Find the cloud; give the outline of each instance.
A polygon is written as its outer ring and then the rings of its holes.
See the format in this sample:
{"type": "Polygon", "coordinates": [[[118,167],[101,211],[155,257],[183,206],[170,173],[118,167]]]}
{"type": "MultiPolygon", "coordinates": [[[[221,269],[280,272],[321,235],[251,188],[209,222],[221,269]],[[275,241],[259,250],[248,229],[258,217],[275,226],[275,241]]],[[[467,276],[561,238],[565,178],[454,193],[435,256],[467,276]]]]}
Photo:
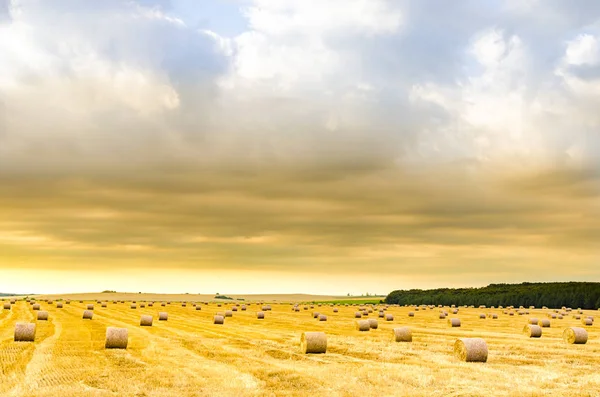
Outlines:
{"type": "MultiPolygon", "coordinates": [[[[199,23],[203,15],[176,15],[177,2],[156,1],[83,3],[75,1],[0,1],[0,259],[11,266],[72,270],[84,263],[92,269],[141,268],[157,272],[167,268],[195,271],[259,271],[281,274],[344,272],[349,274],[402,275],[422,285],[541,279],[598,278],[593,262],[597,259],[600,138],[598,134],[598,46],[600,11],[594,2],[582,3],[589,12],[580,12],[559,2],[507,2],[500,5],[471,0],[455,4],[439,1],[240,1],[237,18],[246,18],[245,31],[227,36],[218,26],[199,23]]],[[[399,277],[372,283],[396,289],[399,277]]]]}

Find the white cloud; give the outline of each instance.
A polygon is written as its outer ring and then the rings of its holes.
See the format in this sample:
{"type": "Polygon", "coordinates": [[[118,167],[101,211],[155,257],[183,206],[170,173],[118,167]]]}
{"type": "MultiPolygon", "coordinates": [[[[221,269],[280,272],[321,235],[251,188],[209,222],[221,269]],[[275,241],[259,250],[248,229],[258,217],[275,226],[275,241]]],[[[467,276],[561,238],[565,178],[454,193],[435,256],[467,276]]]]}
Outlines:
{"type": "Polygon", "coordinates": [[[588,34],[581,34],[574,39],[568,42],[566,50],[565,59],[566,62],[571,65],[597,65],[600,61],[600,43],[596,36],[588,34]]]}

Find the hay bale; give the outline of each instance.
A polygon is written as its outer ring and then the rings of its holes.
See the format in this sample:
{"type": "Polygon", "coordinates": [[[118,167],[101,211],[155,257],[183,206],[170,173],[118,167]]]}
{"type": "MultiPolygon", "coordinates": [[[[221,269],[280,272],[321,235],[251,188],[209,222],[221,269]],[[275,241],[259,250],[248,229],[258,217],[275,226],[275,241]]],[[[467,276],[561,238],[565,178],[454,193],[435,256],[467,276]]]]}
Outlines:
{"type": "Polygon", "coordinates": [[[454,353],[461,361],[470,362],[487,362],[488,352],[486,341],[481,338],[461,338],[457,339],[454,345],[454,353]]]}
{"type": "Polygon", "coordinates": [[[130,307],[130,309],[136,309],[137,307],[137,305],[135,304],[131,304],[130,307]]]}
{"type": "Polygon", "coordinates": [[[530,324],[537,325],[539,322],[540,321],[536,318],[529,318],[528,323],[530,324]]]}
{"type": "Polygon", "coordinates": [[[93,311],[89,310],[85,310],[83,313],[83,319],[87,319],[91,320],[93,316],[93,311]]]}
{"type": "Polygon", "coordinates": [[[368,331],[371,329],[370,322],[369,320],[358,320],[356,323],[356,329],[362,332],[367,331],[368,331]]]}
{"type": "Polygon", "coordinates": [[[128,330],[125,328],[107,327],[106,332],[105,349],[126,349],[128,344],[128,330]]]}
{"type": "Polygon", "coordinates": [[[414,312],[408,312],[408,316],[410,317],[414,317],[415,313],[414,315],[414,312]]]}
{"type": "Polygon", "coordinates": [[[593,324],[593,320],[590,318],[583,318],[581,321],[582,324],[586,326],[592,326],[593,324]]]}
{"type": "Polygon", "coordinates": [[[325,332],[304,332],[301,336],[301,351],[305,354],[319,354],[326,353],[327,345],[327,338],[325,332]]]}
{"type": "Polygon", "coordinates": [[[494,313],[489,316],[493,319],[498,319],[498,315],[495,313],[494,313]]]}
{"type": "Polygon", "coordinates": [[[63,303],[61,302],[57,302],[56,307],[59,308],[63,308],[63,303]]]}
{"type": "Polygon", "coordinates": [[[195,308],[196,311],[201,311],[201,309],[202,309],[200,305],[197,305],[195,308]]]}
{"type": "Polygon", "coordinates": [[[224,316],[222,315],[215,315],[213,320],[213,324],[217,324],[221,325],[224,324],[224,316]]]}
{"type": "Polygon", "coordinates": [[[357,318],[362,318],[362,312],[358,311],[356,311],[354,317],[357,318]]]}
{"type": "Polygon", "coordinates": [[[564,330],[563,335],[563,340],[570,344],[585,344],[588,339],[588,335],[587,331],[583,328],[577,327],[571,327],[564,330]]]}
{"type": "Polygon", "coordinates": [[[448,326],[453,327],[460,327],[461,325],[460,319],[456,318],[449,318],[447,324],[448,322],[448,326]]]}
{"type": "Polygon", "coordinates": [[[168,319],[168,313],[166,312],[159,312],[158,315],[158,320],[161,321],[167,321],[168,319]]]}
{"type": "Polygon", "coordinates": [[[44,321],[48,321],[49,315],[50,314],[46,311],[38,311],[37,316],[37,320],[44,321]]]}
{"type": "Polygon", "coordinates": [[[480,314],[479,317],[481,319],[486,319],[487,316],[484,314],[480,314]]]}
{"type": "Polygon", "coordinates": [[[153,321],[153,317],[150,315],[142,315],[140,321],[140,326],[152,326],[153,321]]]}
{"type": "Polygon", "coordinates": [[[454,309],[450,311],[452,312],[451,313],[456,315],[457,313],[458,315],[458,309],[454,309]]]}
{"type": "Polygon", "coordinates": [[[39,311],[41,307],[40,308],[40,304],[34,304],[33,303],[32,308],[35,311],[39,311]]]}
{"type": "Polygon", "coordinates": [[[161,305],[163,307],[167,306],[166,305],[166,302],[162,302],[161,305]]]}
{"type": "Polygon", "coordinates": [[[148,307],[153,307],[153,304],[155,303],[151,302],[149,304],[148,302],[148,307]]]}
{"type": "Polygon", "coordinates": [[[376,319],[369,319],[368,321],[371,329],[377,329],[378,327],[378,320],[376,319]]]}
{"type": "Polygon", "coordinates": [[[264,319],[265,317],[264,312],[260,311],[261,312],[257,312],[257,319],[264,319]]]}
{"type": "Polygon", "coordinates": [[[35,338],[36,328],[36,323],[28,323],[18,322],[15,324],[14,341],[17,342],[34,342],[35,338]]]}
{"type": "Polygon", "coordinates": [[[545,327],[550,327],[551,325],[550,320],[548,319],[541,319],[538,324],[540,326],[544,328],[545,327]]]}
{"type": "Polygon", "coordinates": [[[400,328],[395,328],[392,330],[393,336],[393,340],[396,342],[412,342],[412,332],[410,328],[406,327],[398,327],[400,328]]]}
{"type": "Polygon", "coordinates": [[[538,338],[542,336],[542,328],[538,325],[528,324],[523,328],[523,333],[527,336],[531,338],[538,338]]]}
{"type": "Polygon", "coordinates": [[[387,321],[393,321],[394,319],[393,315],[391,314],[386,314],[385,319],[387,321]]]}
{"type": "Polygon", "coordinates": [[[238,308],[234,306],[234,308],[233,306],[231,310],[234,312],[237,312],[238,310],[238,308]]]}
{"type": "Polygon", "coordinates": [[[333,308],[333,313],[338,313],[338,308],[333,308]]]}
{"type": "Polygon", "coordinates": [[[314,318],[318,318],[320,314],[319,312],[312,312],[311,316],[314,318]]]}
{"type": "Polygon", "coordinates": [[[327,316],[323,314],[320,314],[319,317],[319,321],[327,321],[327,316]]]}
{"type": "Polygon", "coordinates": [[[142,303],[138,306],[141,308],[145,308],[146,307],[144,303],[142,303]]]}
{"type": "Polygon", "coordinates": [[[11,310],[11,304],[8,302],[7,302],[3,304],[3,309],[7,310],[11,310]]]}
{"type": "Polygon", "coordinates": [[[231,317],[233,316],[233,312],[230,310],[226,310],[225,313],[225,317],[231,317]]]}
{"type": "Polygon", "coordinates": [[[107,306],[107,302],[106,304],[105,302],[101,304],[102,309],[103,308],[106,308],[107,306]]]}
{"type": "MultiPolygon", "coordinates": [[[[247,310],[247,306],[246,305],[242,305],[241,307],[241,311],[245,311],[247,310]]],[[[300,311],[296,308],[297,310],[295,311],[300,311]]]]}

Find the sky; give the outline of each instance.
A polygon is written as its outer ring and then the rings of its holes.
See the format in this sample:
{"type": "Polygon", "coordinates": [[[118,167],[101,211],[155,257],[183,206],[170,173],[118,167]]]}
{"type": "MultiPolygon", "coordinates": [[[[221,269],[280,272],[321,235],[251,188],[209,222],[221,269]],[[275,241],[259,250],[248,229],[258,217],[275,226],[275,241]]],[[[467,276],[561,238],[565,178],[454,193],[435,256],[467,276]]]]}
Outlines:
{"type": "Polygon", "coordinates": [[[135,292],[385,294],[395,289],[482,286],[491,283],[533,281],[599,281],[600,270],[600,1],[581,0],[573,4],[559,0],[463,1],[428,0],[103,0],[0,0],[0,292],[60,293],[111,290],[135,292]]]}

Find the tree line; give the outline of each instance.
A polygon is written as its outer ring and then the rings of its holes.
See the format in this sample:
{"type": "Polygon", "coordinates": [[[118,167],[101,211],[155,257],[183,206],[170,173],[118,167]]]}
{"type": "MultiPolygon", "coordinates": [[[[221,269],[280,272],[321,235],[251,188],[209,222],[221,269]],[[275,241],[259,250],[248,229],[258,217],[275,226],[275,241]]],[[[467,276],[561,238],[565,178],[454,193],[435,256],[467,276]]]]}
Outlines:
{"type": "Polygon", "coordinates": [[[445,288],[426,290],[417,289],[392,291],[385,299],[385,303],[391,304],[408,305],[433,304],[438,305],[466,305],[507,306],[511,305],[517,307],[522,306],[527,307],[531,306],[540,307],[545,306],[553,308],[559,308],[563,306],[574,308],[591,309],[600,308],[600,283],[594,282],[568,282],[534,283],[525,282],[520,284],[491,284],[485,287],[477,288],[445,288]]]}

